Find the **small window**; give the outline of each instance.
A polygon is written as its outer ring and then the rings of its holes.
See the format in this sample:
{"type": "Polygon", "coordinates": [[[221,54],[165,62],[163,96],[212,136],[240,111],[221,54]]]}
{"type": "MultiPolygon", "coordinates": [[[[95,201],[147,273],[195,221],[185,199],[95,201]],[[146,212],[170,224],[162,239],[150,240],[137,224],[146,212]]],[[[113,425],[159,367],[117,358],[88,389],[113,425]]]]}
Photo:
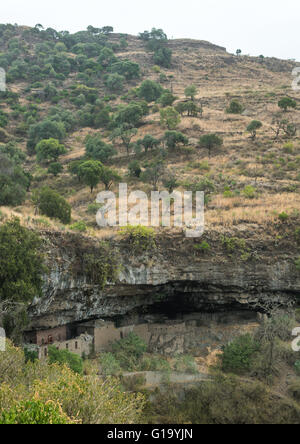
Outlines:
{"type": "Polygon", "coordinates": [[[48,343],[51,344],[53,343],[53,338],[50,334],[48,337],[48,343]]]}
{"type": "Polygon", "coordinates": [[[77,351],[78,347],[78,342],[75,342],[75,348],[77,351]]]}
{"type": "Polygon", "coordinates": [[[69,349],[69,344],[67,342],[66,347],[66,349],[69,349]]]}

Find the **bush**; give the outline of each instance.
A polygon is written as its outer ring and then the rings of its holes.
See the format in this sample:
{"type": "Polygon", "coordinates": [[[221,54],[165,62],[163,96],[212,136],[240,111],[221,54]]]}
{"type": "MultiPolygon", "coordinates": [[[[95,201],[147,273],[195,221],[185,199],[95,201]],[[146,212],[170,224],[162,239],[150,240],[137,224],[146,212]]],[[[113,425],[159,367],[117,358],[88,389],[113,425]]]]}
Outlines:
{"type": "Polygon", "coordinates": [[[146,227],[140,225],[138,226],[129,226],[125,227],[120,230],[119,234],[123,235],[126,237],[129,244],[132,245],[133,249],[137,251],[141,250],[144,251],[148,251],[154,249],[156,246],[155,239],[156,235],[154,229],[146,227]]]}
{"type": "Polygon", "coordinates": [[[254,354],[259,350],[259,345],[253,338],[250,334],[246,334],[237,338],[228,345],[224,347],[222,358],[222,369],[226,372],[230,372],[238,374],[242,374],[248,372],[251,368],[252,363],[254,354]]]}
{"type": "Polygon", "coordinates": [[[76,222],[74,224],[70,225],[70,229],[74,231],[82,232],[86,232],[87,231],[87,227],[85,222],[83,221],[80,221],[76,222]]]}
{"type": "Polygon", "coordinates": [[[54,424],[58,425],[75,423],[64,413],[63,413],[59,404],[52,402],[44,402],[34,399],[31,400],[19,402],[8,410],[0,413],[0,424],[29,425],[35,424],[44,425],[54,424]]]}
{"type": "Polygon", "coordinates": [[[139,178],[141,174],[142,171],[140,165],[138,161],[132,161],[129,163],[128,170],[130,177],[134,177],[139,178]]]}
{"type": "Polygon", "coordinates": [[[195,360],[192,356],[188,355],[184,355],[176,357],[175,364],[175,371],[183,373],[196,374],[198,373],[198,369],[195,360]]]}
{"type": "Polygon", "coordinates": [[[108,89],[112,92],[120,93],[123,90],[124,86],[124,76],[120,75],[117,73],[113,73],[108,76],[105,82],[106,85],[108,89]]]}
{"type": "Polygon", "coordinates": [[[246,185],[242,192],[245,197],[251,199],[255,198],[257,193],[255,188],[253,186],[249,185],[247,187],[246,185]]]}
{"type": "Polygon", "coordinates": [[[232,100],[229,106],[226,110],[227,113],[234,114],[241,114],[244,110],[244,108],[242,104],[236,100],[232,100]]]}
{"type": "Polygon", "coordinates": [[[17,164],[6,154],[0,154],[0,205],[9,205],[14,206],[19,205],[23,203],[25,199],[27,190],[30,184],[30,176],[24,172],[22,168],[17,164]]]}
{"type": "Polygon", "coordinates": [[[48,174],[52,174],[56,177],[57,176],[63,171],[63,167],[61,163],[59,162],[55,162],[50,164],[48,170],[48,174]]]}
{"type": "Polygon", "coordinates": [[[122,368],[123,369],[129,371],[134,371],[137,367],[138,369],[139,361],[147,350],[147,345],[140,337],[133,333],[130,333],[127,337],[116,342],[112,344],[112,351],[114,356],[117,360],[122,368]]]}
{"type": "Polygon", "coordinates": [[[65,364],[73,371],[78,374],[82,374],[83,370],[83,361],[81,357],[76,354],[72,353],[68,350],[59,350],[54,346],[49,346],[48,349],[48,355],[50,364],[52,364],[57,363],[62,365],[65,364]]]}
{"type": "Polygon", "coordinates": [[[280,220],[280,221],[284,222],[288,220],[289,219],[289,215],[285,212],[283,212],[278,215],[278,216],[280,220]]]}
{"type": "Polygon", "coordinates": [[[34,197],[35,202],[39,209],[42,214],[51,218],[55,218],[59,219],[63,223],[68,225],[71,221],[71,207],[67,201],[60,195],[54,191],[49,188],[45,187],[41,191],[36,197],[34,197]]]}
{"type": "Polygon", "coordinates": [[[112,145],[107,144],[103,141],[101,136],[100,135],[96,135],[94,136],[88,136],[86,139],[86,153],[87,157],[104,163],[108,161],[112,156],[116,154],[116,152],[112,145]]]}
{"type": "Polygon", "coordinates": [[[112,353],[102,353],[100,357],[101,373],[102,375],[107,376],[116,376],[121,374],[121,367],[118,361],[112,353]]]}
{"type": "Polygon", "coordinates": [[[146,100],[148,102],[157,101],[155,100],[159,99],[163,92],[163,89],[161,85],[156,82],[149,80],[145,80],[141,85],[138,91],[139,97],[146,100]]]}

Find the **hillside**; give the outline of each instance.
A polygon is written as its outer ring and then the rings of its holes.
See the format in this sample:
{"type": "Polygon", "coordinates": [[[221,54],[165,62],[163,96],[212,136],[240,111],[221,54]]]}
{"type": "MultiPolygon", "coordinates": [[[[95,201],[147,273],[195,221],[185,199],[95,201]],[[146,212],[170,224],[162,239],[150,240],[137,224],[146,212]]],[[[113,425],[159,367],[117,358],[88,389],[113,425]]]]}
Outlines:
{"type": "MultiPolygon", "coordinates": [[[[300,113],[296,108],[282,113],[277,102],[288,95],[299,103],[299,93],[291,89],[293,62],[264,58],[239,57],[228,54],[225,49],[203,41],[183,40],[163,41],[162,46],[172,51],[172,60],[167,67],[157,65],[154,60],[154,51],[147,49],[147,42],[133,36],[85,32],[72,35],[59,35],[52,30],[42,31],[22,27],[2,26],[0,64],[7,70],[8,90],[1,95],[2,141],[15,143],[26,155],[23,164],[24,170],[33,176],[30,190],[25,197],[26,201],[14,209],[28,221],[35,222],[34,209],[29,197],[44,184],[60,192],[72,205],[72,221],[86,221],[92,235],[103,236],[97,228],[93,217],[86,213],[88,205],[93,202],[97,188],[93,195],[67,171],[71,161],[81,159],[85,154],[85,136],[99,134],[105,143],[113,143],[116,154],[106,159],[106,163],[118,171],[126,182],[129,162],[137,159],[143,171],[148,162],[161,156],[160,149],[134,154],[135,147],[130,148],[129,159],[120,138],[109,138],[119,124],[114,123],[119,110],[132,102],[142,104],[136,88],[146,79],[154,81],[164,89],[171,91],[175,99],[173,106],[186,100],[184,93],[186,87],[193,84],[197,89],[195,103],[203,109],[202,117],[187,117],[185,112],[176,128],[188,138],[188,144],[164,152],[167,175],[175,171],[179,189],[189,188],[205,179],[210,198],[206,211],[207,227],[231,227],[241,224],[256,224],[263,227],[276,225],[280,213],[294,214],[299,207],[299,138],[293,129],[299,126],[300,113]],[[65,128],[61,135],[61,141],[68,151],[59,158],[64,170],[56,177],[47,173],[50,161],[36,161],[35,147],[40,138],[30,141],[30,132],[37,122],[51,120],[62,121],[65,128]],[[223,138],[223,146],[208,157],[207,149],[199,147],[199,138],[211,132],[223,138]],[[252,120],[260,120],[263,125],[254,141],[245,130],[252,120]],[[293,127],[290,134],[281,130],[278,139],[274,140],[277,123],[273,121],[288,121],[293,127]],[[245,110],[239,114],[229,114],[225,111],[232,100],[238,100],[245,110]],[[123,83],[107,88],[107,78],[112,71],[121,72],[126,74],[114,81],[123,83]],[[129,72],[118,61],[131,61],[129,72]],[[28,150],[28,139],[32,146],[28,150]]],[[[130,139],[133,144],[148,134],[162,141],[166,130],[160,123],[160,110],[164,106],[151,101],[144,104],[144,115],[135,125],[138,132],[130,139]]],[[[132,188],[150,191],[152,186],[130,177],[132,188]]],[[[60,225],[50,220],[44,220],[47,225],[60,230],[60,225]]],[[[6,207],[1,210],[4,215],[9,214],[14,208],[6,207]]]]}
{"type": "MultiPolygon", "coordinates": [[[[229,54],[224,48],[205,41],[184,39],[169,40],[162,30],[154,28],[137,36],[114,33],[111,27],[93,28],[75,34],[37,27],[0,25],[0,67],[6,71],[7,90],[0,92],[0,324],[14,343],[25,347],[26,353],[7,342],[7,353],[0,353],[0,418],[18,402],[52,403],[61,421],[85,423],[143,422],[151,423],[300,423],[299,353],[291,350],[291,331],[299,322],[300,268],[300,92],[292,89],[292,72],[298,63],[263,56],[253,57],[229,54]],[[114,191],[120,208],[119,183],[127,183],[129,191],[141,190],[150,198],[152,191],[205,191],[205,231],[201,238],[186,238],[186,227],[119,227],[99,227],[95,217],[101,205],[95,202],[99,191],[114,191]],[[169,387],[147,399],[145,375],[169,387]],[[119,382],[106,382],[111,375],[121,378],[119,382]],[[203,381],[194,387],[187,385],[191,381],[203,381]],[[66,368],[51,363],[66,363],[66,368]]],[[[175,204],[171,198],[172,220],[175,204]]]]}

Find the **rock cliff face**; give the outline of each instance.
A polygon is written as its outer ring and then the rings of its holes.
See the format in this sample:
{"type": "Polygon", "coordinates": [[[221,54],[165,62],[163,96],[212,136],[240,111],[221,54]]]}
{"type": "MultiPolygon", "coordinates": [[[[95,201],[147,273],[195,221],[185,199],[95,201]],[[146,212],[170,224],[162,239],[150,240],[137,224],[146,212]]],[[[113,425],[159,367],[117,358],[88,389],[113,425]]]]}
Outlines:
{"type": "Polygon", "coordinates": [[[180,234],[171,237],[165,236],[157,242],[157,247],[151,254],[147,253],[133,254],[125,241],[111,241],[110,248],[118,250],[120,269],[118,279],[104,288],[97,284],[83,272],[80,260],[93,246],[100,253],[103,246],[92,239],[68,234],[50,233],[43,233],[45,249],[49,273],[45,278],[42,298],[34,302],[30,308],[32,328],[44,328],[97,318],[110,319],[118,317],[129,322],[135,316],[141,313],[145,316],[158,313],[171,317],[177,317],[178,313],[231,311],[251,309],[257,301],[278,300],[284,304],[288,299],[297,297],[300,293],[300,274],[295,268],[293,254],[286,244],[276,250],[272,241],[265,240],[261,245],[256,238],[251,238],[251,250],[246,260],[238,253],[228,256],[222,249],[218,234],[210,237],[211,253],[199,253],[195,246],[196,240],[186,238],[180,234]]]}

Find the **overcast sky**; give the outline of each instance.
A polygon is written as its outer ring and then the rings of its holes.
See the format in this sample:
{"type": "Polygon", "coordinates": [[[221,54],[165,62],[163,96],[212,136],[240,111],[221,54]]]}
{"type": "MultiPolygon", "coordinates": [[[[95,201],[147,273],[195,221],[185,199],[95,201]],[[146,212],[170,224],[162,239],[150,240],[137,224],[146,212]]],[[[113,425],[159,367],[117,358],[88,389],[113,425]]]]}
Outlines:
{"type": "Polygon", "coordinates": [[[244,54],[272,56],[283,58],[293,58],[300,61],[299,33],[300,11],[300,2],[296,0],[253,0],[249,1],[235,0],[107,0],[103,1],[89,0],[9,0],[1,2],[0,13],[0,22],[33,26],[39,22],[45,27],[52,27],[59,31],[63,30],[76,31],[84,29],[89,25],[100,27],[108,25],[114,26],[116,32],[135,34],[153,27],[163,28],[170,38],[191,38],[205,40],[226,47],[229,52],[235,52],[237,48],[242,49],[244,54]]]}

